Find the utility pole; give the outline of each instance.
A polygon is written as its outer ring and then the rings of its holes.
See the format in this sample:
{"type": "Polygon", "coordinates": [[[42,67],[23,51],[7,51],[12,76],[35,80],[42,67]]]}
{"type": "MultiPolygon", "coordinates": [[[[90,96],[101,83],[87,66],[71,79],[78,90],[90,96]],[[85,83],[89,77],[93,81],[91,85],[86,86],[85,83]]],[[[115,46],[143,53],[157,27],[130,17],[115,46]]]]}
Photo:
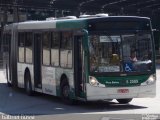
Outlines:
{"type": "Polygon", "coordinates": [[[14,0],[13,7],[13,22],[19,22],[19,18],[18,9],[18,5],[17,0],[14,0]]]}

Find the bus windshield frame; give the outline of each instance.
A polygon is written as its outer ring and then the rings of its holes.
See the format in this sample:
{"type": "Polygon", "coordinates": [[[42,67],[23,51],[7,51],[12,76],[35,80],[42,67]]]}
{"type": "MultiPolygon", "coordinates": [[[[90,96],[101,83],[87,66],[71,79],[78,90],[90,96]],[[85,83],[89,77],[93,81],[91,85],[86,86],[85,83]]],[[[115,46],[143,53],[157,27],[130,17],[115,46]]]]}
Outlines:
{"type": "MultiPolygon", "coordinates": [[[[150,24],[150,22],[148,19],[145,22],[146,27],[143,27],[143,29],[137,27],[135,30],[135,28],[131,29],[132,28],[128,29],[129,28],[127,25],[127,29],[120,29],[120,27],[118,29],[114,29],[116,28],[110,30],[108,29],[104,30],[104,28],[105,24],[101,30],[100,27],[96,30],[95,27],[92,30],[90,27],[89,32],[88,44],[89,50],[89,70],[90,74],[95,75],[106,75],[108,76],[124,74],[131,75],[136,75],[151,74],[155,72],[154,70],[155,68],[155,60],[154,56],[155,54],[154,50],[153,37],[150,24]],[[122,69],[117,71],[115,70],[117,66],[113,66],[115,67],[114,70],[109,71],[101,70],[101,73],[99,70],[95,70],[93,71],[91,67],[92,67],[91,54],[93,54],[96,56],[98,56],[99,55],[95,53],[91,53],[91,49],[92,49],[90,45],[90,40],[92,36],[97,36],[99,40],[99,43],[101,40],[101,44],[103,43],[107,44],[105,42],[105,38],[106,40],[108,39],[104,37],[111,36],[109,37],[113,36],[112,40],[113,39],[117,39],[121,40],[119,42],[121,49],[117,53],[111,48],[113,52],[112,54],[112,58],[114,55],[115,59],[119,59],[119,69],[122,69]],[[150,37],[148,39],[150,39],[148,43],[147,42],[143,45],[140,46],[143,47],[144,47],[143,50],[145,49],[145,44],[147,44],[149,46],[150,43],[150,48],[144,52],[140,52],[138,51],[142,51],[142,48],[138,48],[138,46],[139,45],[135,46],[132,45],[133,48],[128,48],[129,52],[128,53],[130,57],[132,54],[137,52],[137,53],[139,57],[138,58],[143,55],[145,56],[146,53],[150,54],[151,59],[145,59],[145,57],[142,61],[142,57],[133,64],[133,62],[128,62],[127,64],[127,60],[124,57],[124,51],[128,49],[127,48],[126,46],[123,46],[124,42],[124,36],[131,36],[132,39],[137,39],[137,45],[138,43],[141,44],[141,43],[143,44],[144,40],[138,40],[138,36],[140,39],[140,36],[146,36],[150,37]],[[131,66],[141,66],[142,68],[148,66],[150,67],[150,69],[145,71],[146,70],[140,71],[134,70],[128,70],[130,71],[125,70],[125,65],[129,67],[129,69],[131,69],[131,66]],[[141,64],[146,64],[145,66],[141,64]]],[[[144,26],[144,24],[140,22],[141,26],[144,26]]],[[[147,39],[147,38],[143,37],[145,38],[142,37],[142,39],[147,39]]],[[[128,41],[128,43],[133,43],[130,41],[128,41]]],[[[115,42],[110,43],[113,45],[115,42]]],[[[100,57],[98,58],[100,62],[100,57]]],[[[89,26],[91,27],[91,23],[89,26]]],[[[122,27],[124,26],[122,25],[120,26],[122,27]]],[[[114,60],[111,61],[114,62],[114,60]]],[[[98,62],[97,62],[98,64],[100,63],[98,62]]],[[[104,69],[104,67],[101,68],[104,69]]],[[[98,67],[100,67],[99,65],[98,67]]],[[[147,67],[146,69],[148,69],[147,67]]],[[[111,55],[110,56],[111,58],[111,55]]],[[[131,47],[131,45],[130,46],[131,47]]]]}

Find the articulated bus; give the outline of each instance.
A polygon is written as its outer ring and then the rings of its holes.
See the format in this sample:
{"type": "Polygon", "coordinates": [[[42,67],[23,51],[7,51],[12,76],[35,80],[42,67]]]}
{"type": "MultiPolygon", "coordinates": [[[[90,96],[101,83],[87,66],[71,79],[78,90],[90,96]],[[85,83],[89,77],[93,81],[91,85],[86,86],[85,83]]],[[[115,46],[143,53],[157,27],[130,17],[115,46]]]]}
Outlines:
{"type": "Polygon", "coordinates": [[[64,102],[71,103],[76,100],[88,101],[111,100],[115,99],[120,103],[127,104],[134,98],[155,97],[156,93],[156,75],[155,58],[154,41],[152,31],[151,23],[150,19],[146,17],[128,16],[109,16],[107,17],[93,17],[87,18],[65,19],[61,19],[38,21],[29,21],[10,24],[5,26],[3,34],[3,43],[4,53],[3,51],[4,60],[5,74],[7,79],[8,85],[20,88],[24,88],[27,94],[30,95],[34,92],[38,92],[61,97],[64,102]]]}

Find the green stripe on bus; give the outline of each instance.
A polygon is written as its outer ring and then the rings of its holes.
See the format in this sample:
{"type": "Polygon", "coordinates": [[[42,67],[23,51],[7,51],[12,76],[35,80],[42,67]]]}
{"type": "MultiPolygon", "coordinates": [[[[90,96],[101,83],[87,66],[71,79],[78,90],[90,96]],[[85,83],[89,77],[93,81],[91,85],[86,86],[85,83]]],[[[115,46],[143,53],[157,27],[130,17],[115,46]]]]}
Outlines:
{"type": "Polygon", "coordinates": [[[57,29],[81,29],[86,28],[86,24],[84,20],[70,20],[66,21],[57,21],[56,26],[57,29]]]}
{"type": "Polygon", "coordinates": [[[143,75],[139,76],[134,76],[120,77],[121,76],[117,77],[96,77],[96,78],[100,83],[105,85],[109,87],[115,87],[120,86],[118,87],[125,86],[129,86],[127,87],[131,86],[135,86],[139,85],[144,82],[149,78],[149,75],[143,75]]]}

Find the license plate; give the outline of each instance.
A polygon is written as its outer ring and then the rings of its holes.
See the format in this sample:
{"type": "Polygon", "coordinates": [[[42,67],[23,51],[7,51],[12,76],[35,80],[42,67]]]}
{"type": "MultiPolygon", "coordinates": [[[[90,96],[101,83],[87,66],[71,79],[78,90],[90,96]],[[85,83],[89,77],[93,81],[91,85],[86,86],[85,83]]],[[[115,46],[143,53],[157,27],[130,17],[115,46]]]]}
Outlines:
{"type": "Polygon", "coordinates": [[[117,93],[129,93],[129,89],[119,89],[118,88],[117,93]]]}

